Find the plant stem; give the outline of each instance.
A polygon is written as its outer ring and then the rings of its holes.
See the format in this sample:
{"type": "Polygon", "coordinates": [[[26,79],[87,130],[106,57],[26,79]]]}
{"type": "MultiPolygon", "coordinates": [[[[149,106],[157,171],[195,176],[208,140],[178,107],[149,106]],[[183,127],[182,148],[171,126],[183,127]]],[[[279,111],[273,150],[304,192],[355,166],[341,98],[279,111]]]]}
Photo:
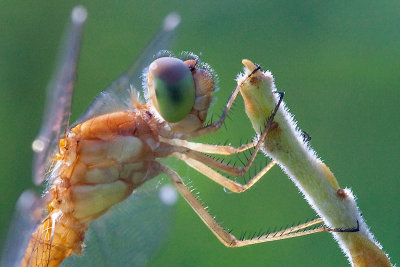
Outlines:
{"type": "MultiPolygon", "coordinates": [[[[382,247],[375,239],[364,221],[356,204],[354,195],[349,188],[341,189],[334,175],[330,170],[318,157],[315,152],[304,139],[304,135],[297,127],[296,123],[283,102],[282,102],[267,135],[263,148],[265,154],[275,160],[303,194],[306,200],[330,228],[341,229],[351,229],[359,226],[359,232],[332,233],[353,266],[391,266],[388,256],[382,251],[382,247]]],[[[269,71],[263,72],[259,70],[253,74],[250,79],[244,80],[257,66],[248,60],[243,60],[244,67],[244,74],[239,75],[237,80],[239,85],[243,82],[240,90],[244,100],[246,113],[250,120],[257,134],[260,135],[278,100],[273,77],[269,71]]]]}

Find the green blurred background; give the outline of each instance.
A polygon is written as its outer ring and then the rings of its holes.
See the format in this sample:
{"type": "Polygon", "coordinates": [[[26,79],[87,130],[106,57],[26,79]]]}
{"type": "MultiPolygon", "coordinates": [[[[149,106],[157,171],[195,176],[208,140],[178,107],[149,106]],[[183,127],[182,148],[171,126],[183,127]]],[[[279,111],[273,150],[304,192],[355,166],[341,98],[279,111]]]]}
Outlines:
{"type": "MultiPolygon", "coordinates": [[[[74,1],[32,1],[18,2],[0,0],[0,148],[0,244],[4,240],[16,200],[23,190],[34,187],[31,181],[32,141],[40,128],[45,96],[45,87],[52,72],[59,42],[72,7],[79,3],[87,7],[89,14],[79,68],[79,79],[75,93],[73,107],[73,121],[81,114],[97,94],[123,71],[149,40],[165,15],[172,10],[182,15],[182,23],[172,51],[187,50],[197,53],[216,70],[220,79],[217,101],[211,110],[218,114],[235,85],[234,77],[242,70],[241,59],[248,57],[274,73],[278,89],[286,92],[285,101],[299,122],[299,126],[313,137],[310,143],[335,174],[342,187],[351,187],[367,223],[394,263],[400,263],[400,233],[399,162],[400,38],[400,1],[394,1],[193,1],[74,1]]],[[[154,266],[347,266],[347,261],[330,234],[325,233],[236,249],[224,248],[184,201],[180,198],[168,239],[150,262],[154,266]]],[[[228,194],[219,186],[181,164],[177,164],[180,174],[191,181],[218,220],[238,233],[285,225],[315,217],[314,213],[288,178],[276,167],[250,191],[242,195],[228,194]]],[[[241,138],[250,138],[253,133],[240,100],[225,130],[206,138],[207,142],[223,142],[228,138],[236,146],[241,138]]]]}

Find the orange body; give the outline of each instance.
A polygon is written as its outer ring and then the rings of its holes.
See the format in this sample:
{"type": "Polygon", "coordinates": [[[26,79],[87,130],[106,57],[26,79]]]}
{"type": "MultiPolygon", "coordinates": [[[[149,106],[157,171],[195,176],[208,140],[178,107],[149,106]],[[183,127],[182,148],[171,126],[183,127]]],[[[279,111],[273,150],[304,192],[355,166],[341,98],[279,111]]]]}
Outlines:
{"type": "Polygon", "coordinates": [[[81,254],[85,232],[91,221],[102,215],[113,205],[127,198],[135,188],[155,175],[149,171],[149,164],[154,159],[151,146],[159,141],[152,128],[155,120],[151,113],[146,111],[147,107],[143,105],[140,110],[110,113],[93,118],[74,127],[66,137],[60,141],[60,150],[56,164],[51,176],[51,186],[49,190],[51,201],[48,205],[48,215],[37,228],[31,238],[21,266],[57,266],[67,257],[74,253],[81,254]]]}
{"type": "Polygon", "coordinates": [[[151,167],[157,157],[168,157],[172,153],[168,144],[159,141],[159,136],[173,138],[176,132],[193,132],[202,127],[207,115],[207,111],[211,102],[214,85],[214,81],[210,73],[205,70],[196,68],[197,61],[189,60],[184,61],[191,71],[195,86],[195,102],[190,112],[182,121],[175,123],[169,123],[158,117],[149,104],[141,104],[133,96],[132,101],[136,109],[109,113],[92,118],[77,125],[69,131],[65,138],[59,141],[59,152],[54,160],[55,164],[48,181],[50,186],[46,194],[49,201],[47,208],[48,214],[32,235],[25,253],[21,266],[58,266],[62,261],[73,253],[81,254],[85,233],[91,222],[103,214],[114,205],[126,199],[134,189],[161,172],[157,169],[151,167]]]}

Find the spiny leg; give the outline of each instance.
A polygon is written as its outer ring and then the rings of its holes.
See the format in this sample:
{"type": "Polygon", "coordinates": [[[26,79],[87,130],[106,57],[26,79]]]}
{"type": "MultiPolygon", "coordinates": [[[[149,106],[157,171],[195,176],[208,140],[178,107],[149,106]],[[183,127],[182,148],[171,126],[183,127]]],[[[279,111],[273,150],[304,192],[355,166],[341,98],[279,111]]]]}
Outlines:
{"type": "MultiPolygon", "coordinates": [[[[220,170],[237,176],[241,176],[249,170],[253,163],[256,157],[258,152],[263,144],[266,138],[269,131],[273,126],[273,120],[278,110],[283,98],[284,93],[280,92],[276,92],[280,95],[278,102],[275,107],[270,116],[269,116],[263,131],[259,138],[245,166],[241,167],[236,167],[230,166],[226,164],[221,163],[202,154],[196,151],[192,151],[188,150],[183,152],[185,154],[189,154],[188,156],[195,159],[195,160],[203,162],[212,166],[220,170]]],[[[178,152],[180,151],[175,151],[178,152]]]]}
{"type": "Polygon", "coordinates": [[[224,176],[208,166],[207,162],[208,163],[215,168],[224,171],[229,168],[234,169],[235,167],[224,164],[211,158],[205,158],[207,163],[203,163],[204,162],[198,160],[191,157],[190,153],[178,153],[176,152],[171,155],[182,160],[187,164],[207,177],[217,183],[233,192],[237,193],[241,193],[245,191],[251,187],[257,182],[275,165],[274,161],[271,162],[266,166],[259,172],[254,176],[245,184],[243,185],[228,178],[224,176]],[[219,163],[220,165],[224,165],[224,168],[220,168],[214,165],[215,163],[219,163]]]}
{"type": "MultiPolygon", "coordinates": [[[[247,171],[247,167],[237,167],[226,164],[219,161],[197,151],[194,151],[184,147],[174,146],[163,143],[154,151],[154,155],[159,158],[168,157],[175,157],[183,161],[190,166],[214,181],[224,187],[235,193],[240,193],[245,191],[253,185],[271,169],[275,164],[274,160],[271,162],[253,177],[244,185],[231,180],[232,179],[227,178],[213,169],[214,168],[223,172],[238,176],[242,176],[247,171]]],[[[255,158],[249,158],[248,165],[252,164],[255,158]]]]}
{"type": "Polygon", "coordinates": [[[238,176],[241,176],[247,172],[253,163],[257,154],[263,143],[272,124],[273,120],[282,101],[284,94],[279,92],[280,96],[277,104],[268,119],[265,127],[249,159],[244,167],[235,167],[222,163],[203,154],[189,149],[188,148],[164,145],[156,153],[158,157],[173,156],[185,161],[188,165],[197,170],[219,184],[236,193],[240,193],[245,191],[252,186],[266,173],[275,165],[275,162],[271,162],[265,167],[247,183],[243,185],[229,179],[220,174],[211,168],[209,166],[227,173],[238,176]]]}
{"type": "Polygon", "coordinates": [[[318,219],[296,226],[285,229],[277,232],[266,234],[252,238],[240,240],[230,233],[225,230],[222,226],[218,224],[197,199],[185,185],[177,173],[168,167],[156,162],[154,164],[154,168],[163,173],[167,174],[177,189],[206,225],[223,244],[228,247],[240,247],[260,243],[291,238],[326,231],[345,232],[355,231],[359,229],[340,230],[342,229],[333,229],[323,226],[308,230],[300,231],[304,229],[322,222],[322,219],[318,219]]]}
{"type": "Polygon", "coordinates": [[[227,145],[219,145],[207,144],[185,141],[187,140],[177,139],[173,139],[165,138],[160,136],[160,141],[174,146],[178,146],[187,148],[198,152],[205,153],[223,155],[231,155],[239,153],[247,150],[256,146],[257,142],[252,142],[245,144],[242,145],[238,147],[235,147],[227,145]]]}
{"type": "MultiPolygon", "coordinates": [[[[189,158],[210,167],[229,174],[236,176],[243,176],[253,164],[255,158],[250,157],[244,167],[238,167],[230,165],[227,163],[222,162],[209,156],[199,152],[186,149],[182,151],[181,147],[175,147],[174,156],[175,156],[183,160],[189,159],[189,158]]],[[[271,162],[272,165],[276,164],[271,162]]]]}

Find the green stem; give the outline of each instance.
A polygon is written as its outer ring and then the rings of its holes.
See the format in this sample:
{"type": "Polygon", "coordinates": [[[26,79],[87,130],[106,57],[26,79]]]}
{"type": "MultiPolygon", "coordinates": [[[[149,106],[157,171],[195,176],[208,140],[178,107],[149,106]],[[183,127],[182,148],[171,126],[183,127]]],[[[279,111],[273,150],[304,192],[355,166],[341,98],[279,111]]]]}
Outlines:
{"type": "MultiPolygon", "coordinates": [[[[359,226],[359,231],[354,233],[332,233],[353,266],[391,266],[389,259],[373,236],[363,219],[355,201],[355,197],[349,188],[341,189],[334,175],[330,170],[318,157],[315,152],[304,140],[303,134],[297,127],[296,123],[283,102],[276,113],[273,124],[268,133],[263,146],[264,153],[276,161],[303,194],[305,198],[311,206],[321,217],[327,226],[338,229],[351,229],[359,226]]],[[[256,67],[250,60],[242,60],[245,67],[244,74],[238,76],[238,84],[242,83],[241,92],[244,100],[246,113],[258,135],[265,125],[278,100],[272,74],[268,72],[256,71],[248,81],[244,80],[256,67]]]]}

